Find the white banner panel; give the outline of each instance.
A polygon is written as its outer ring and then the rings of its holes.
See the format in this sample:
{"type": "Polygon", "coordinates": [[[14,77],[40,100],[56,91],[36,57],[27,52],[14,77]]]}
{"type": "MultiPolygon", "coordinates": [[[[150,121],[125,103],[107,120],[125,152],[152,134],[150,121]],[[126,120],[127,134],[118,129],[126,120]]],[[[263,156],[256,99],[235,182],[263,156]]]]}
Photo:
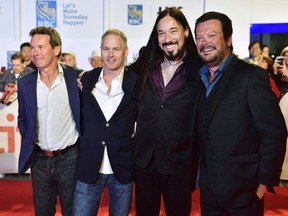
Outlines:
{"type": "Polygon", "coordinates": [[[157,0],[159,1],[147,0],[143,1],[137,0],[131,1],[133,0],[110,0],[109,8],[109,13],[108,17],[110,17],[109,22],[104,23],[106,28],[117,28],[123,31],[127,35],[129,48],[128,63],[133,61],[133,58],[137,57],[138,52],[141,47],[146,45],[159,12],[163,10],[167,7],[175,7],[180,8],[186,17],[189,23],[191,29],[194,30],[194,25],[196,18],[200,16],[203,12],[203,3],[200,1],[174,0],[157,0]]]}
{"type": "MultiPolygon", "coordinates": [[[[0,103],[0,174],[7,173],[17,173],[18,167],[18,160],[20,149],[21,141],[21,137],[17,126],[18,106],[18,102],[17,100],[7,106],[0,103]]],[[[2,96],[3,92],[0,92],[0,97],[2,96]]]]}
{"type": "Polygon", "coordinates": [[[37,26],[46,26],[54,28],[60,33],[63,45],[62,50],[64,52],[70,51],[75,53],[78,62],[77,67],[87,70],[92,68],[91,67],[88,61],[89,56],[94,49],[99,49],[100,45],[100,39],[103,32],[103,19],[104,14],[103,9],[103,1],[97,0],[39,0],[27,1],[22,0],[22,9],[21,18],[22,28],[21,41],[30,41],[29,31],[37,26]]]}

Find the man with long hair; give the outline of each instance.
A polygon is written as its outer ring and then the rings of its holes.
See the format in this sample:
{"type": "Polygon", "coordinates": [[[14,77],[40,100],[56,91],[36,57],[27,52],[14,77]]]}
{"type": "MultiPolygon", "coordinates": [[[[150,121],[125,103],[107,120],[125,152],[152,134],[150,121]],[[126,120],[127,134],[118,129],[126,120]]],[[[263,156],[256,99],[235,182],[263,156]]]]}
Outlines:
{"type": "Polygon", "coordinates": [[[134,151],[136,198],[136,212],[138,216],[145,215],[154,216],[159,215],[161,196],[162,195],[164,201],[165,209],[167,215],[180,215],[185,216],[190,214],[191,206],[191,192],[194,187],[192,182],[195,182],[196,173],[197,161],[197,157],[191,156],[195,153],[192,138],[192,124],[194,105],[196,100],[197,90],[197,85],[195,81],[195,77],[199,68],[202,63],[197,53],[191,30],[183,13],[178,8],[168,8],[159,14],[154,26],[148,42],[143,52],[135,63],[131,67],[140,74],[139,115],[137,121],[134,151]],[[195,162],[191,161],[195,158],[195,162]]]}

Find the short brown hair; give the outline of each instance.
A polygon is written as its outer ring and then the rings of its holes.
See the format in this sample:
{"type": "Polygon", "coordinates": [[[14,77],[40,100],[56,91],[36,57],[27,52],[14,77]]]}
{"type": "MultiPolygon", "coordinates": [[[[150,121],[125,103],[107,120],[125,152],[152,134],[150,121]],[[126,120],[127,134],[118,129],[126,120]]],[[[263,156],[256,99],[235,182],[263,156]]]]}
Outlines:
{"type": "Polygon", "coordinates": [[[48,27],[40,26],[31,30],[29,34],[31,37],[37,34],[46,35],[50,36],[50,38],[49,42],[53,49],[54,48],[57,46],[60,46],[60,51],[58,55],[58,58],[60,58],[62,51],[62,43],[60,35],[55,29],[48,27]]]}

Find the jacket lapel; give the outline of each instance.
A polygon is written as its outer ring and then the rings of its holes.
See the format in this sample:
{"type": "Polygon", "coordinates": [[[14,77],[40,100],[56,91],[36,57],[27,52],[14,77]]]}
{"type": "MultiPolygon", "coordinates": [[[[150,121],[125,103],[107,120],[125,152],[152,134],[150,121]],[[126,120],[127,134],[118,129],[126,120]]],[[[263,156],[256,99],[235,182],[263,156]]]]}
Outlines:
{"type": "Polygon", "coordinates": [[[135,86],[137,82],[137,75],[133,73],[130,71],[125,67],[124,72],[122,87],[123,91],[124,91],[124,95],[118,107],[112,117],[118,113],[122,108],[126,106],[126,105],[130,100],[131,96],[132,97],[134,93],[135,95],[134,89],[135,91],[135,86]]]}
{"type": "Polygon", "coordinates": [[[78,74],[77,72],[73,70],[73,71],[68,68],[63,64],[61,64],[61,65],[63,69],[66,86],[69,100],[69,102],[73,117],[76,124],[77,129],[80,134],[80,105],[79,90],[77,84],[77,80],[78,74]]]}
{"type": "MultiPolygon", "coordinates": [[[[98,68],[97,67],[96,72],[91,72],[91,74],[89,74],[89,78],[86,83],[85,81],[84,87],[86,85],[85,89],[82,90],[87,92],[84,92],[87,94],[89,98],[93,103],[97,109],[98,111],[102,113],[101,110],[101,109],[97,101],[92,92],[93,89],[98,81],[100,75],[102,70],[102,68],[98,68]]],[[[104,118],[104,115],[103,116],[104,118]]]]}
{"type": "Polygon", "coordinates": [[[26,80],[30,83],[25,86],[27,87],[25,92],[26,92],[25,97],[27,100],[28,98],[30,102],[29,103],[31,110],[32,115],[33,113],[32,119],[35,124],[36,124],[37,118],[37,86],[38,70],[32,73],[29,80],[26,80]]]}
{"type": "Polygon", "coordinates": [[[211,121],[224,93],[226,90],[227,85],[230,81],[233,74],[233,66],[237,60],[238,60],[236,56],[233,56],[227,68],[222,72],[222,76],[218,81],[214,87],[211,93],[215,95],[209,95],[214,97],[212,105],[210,109],[208,120],[208,128],[209,126],[211,121]]]}

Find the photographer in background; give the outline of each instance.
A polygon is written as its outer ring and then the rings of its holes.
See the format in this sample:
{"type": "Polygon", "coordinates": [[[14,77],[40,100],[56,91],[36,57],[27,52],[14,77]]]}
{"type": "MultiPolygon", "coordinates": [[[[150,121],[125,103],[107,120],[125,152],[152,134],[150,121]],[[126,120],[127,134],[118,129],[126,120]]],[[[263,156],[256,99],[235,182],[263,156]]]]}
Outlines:
{"type": "Polygon", "coordinates": [[[16,53],[12,55],[11,60],[12,68],[6,70],[0,78],[0,91],[3,91],[4,93],[0,99],[0,102],[8,105],[17,99],[17,83],[19,79],[35,70],[33,69],[25,66],[24,62],[25,60],[22,54],[20,53],[16,53]]]}
{"type": "MultiPolygon", "coordinates": [[[[11,58],[11,60],[12,68],[7,69],[3,74],[0,81],[0,91],[5,91],[8,87],[11,84],[17,84],[17,81],[24,76],[32,72],[33,70],[33,69],[29,67],[25,67],[24,62],[24,58],[22,54],[20,53],[14,53],[11,58]]],[[[16,85],[15,85],[16,89],[17,91],[17,89],[16,85]]]]}
{"type": "Polygon", "coordinates": [[[288,68],[287,70],[288,64],[288,46],[284,48],[281,53],[279,57],[278,55],[275,60],[273,65],[274,71],[276,84],[280,90],[282,95],[283,96],[288,90],[288,68]]]}

